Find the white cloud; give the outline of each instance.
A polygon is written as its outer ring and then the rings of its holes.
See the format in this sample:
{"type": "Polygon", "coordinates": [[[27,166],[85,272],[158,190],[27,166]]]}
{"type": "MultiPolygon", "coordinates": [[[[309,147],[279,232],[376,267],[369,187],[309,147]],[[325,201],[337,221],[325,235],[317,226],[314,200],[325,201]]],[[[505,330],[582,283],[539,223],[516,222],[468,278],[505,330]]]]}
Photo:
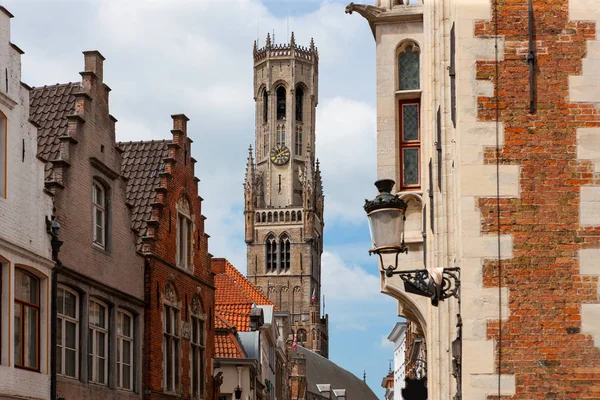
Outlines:
{"type": "Polygon", "coordinates": [[[389,338],[385,335],[380,337],[380,343],[379,343],[381,348],[394,351],[394,343],[393,343],[387,339],[389,338]]]}
{"type": "Polygon", "coordinates": [[[360,301],[363,302],[370,302],[376,300],[380,295],[380,283],[378,277],[368,273],[358,265],[347,265],[339,255],[324,250],[322,257],[322,291],[327,297],[335,301],[352,302],[360,301]]]}

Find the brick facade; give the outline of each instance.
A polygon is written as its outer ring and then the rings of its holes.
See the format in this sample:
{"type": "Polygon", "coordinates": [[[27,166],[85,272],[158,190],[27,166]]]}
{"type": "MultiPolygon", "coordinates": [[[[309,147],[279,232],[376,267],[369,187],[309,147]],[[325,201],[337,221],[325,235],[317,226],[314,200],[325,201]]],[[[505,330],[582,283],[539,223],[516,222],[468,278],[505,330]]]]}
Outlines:
{"type": "Polygon", "coordinates": [[[134,227],[138,234],[138,249],[145,258],[144,294],[146,305],[145,317],[146,323],[144,342],[144,380],[145,384],[144,399],[191,398],[191,368],[190,325],[192,314],[203,318],[206,330],[205,357],[205,392],[200,399],[212,399],[212,362],[214,350],[213,316],[214,312],[214,285],[210,262],[211,256],[208,252],[208,236],[204,232],[204,217],[201,212],[201,199],[198,195],[197,179],[194,175],[195,160],[191,157],[191,140],[187,135],[187,118],[183,115],[173,115],[172,140],[153,142],[139,142],[119,143],[123,153],[123,168],[128,179],[128,201],[134,213],[134,227]],[[163,352],[164,306],[166,302],[179,310],[180,348],[179,383],[174,391],[166,391],[163,352]],[[192,221],[193,267],[186,269],[178,265],[178,204],[183,197],[188,201],[192,221]],[[201,304],[194,303],[197,296],[201,304]]]}
{"type": "MultiPolygon", "coordinates": [[[[597,226],[582,226],[581,203],[581,190],[583,186],[598,185],[598,175],[592,162],[578,159],[578,128],[600,128],[600,113],[593,103],[575,102],[570,98],[569,77],[582,74],[582,60],[586,58],[588,41],[596,39],[597,27],[593,21],[574,21],[569,18],[569,1],[534,2],[536,63],[535,113],[528,113],[529,92],[528,65],[523,61],[527,50],[527,2],[512,0],[497,3],[497,20],[479,22],[475,26],[475,36],[488,37],[493,35],[497,25],[498,32],[504,39],[504,52],[498,65],[498,84],[493,92],[499,95],[500,120],[504,125],[504,145],[499,155],[499,163],[520,166],[520,198],[500,199],[480,198],[478,203],[482,216],[482,233],[493,235],[498,232],[513,236],[513,258],[501,262],[487,261],[484,265],[484,285],[490,287],[499,285],[498,275],[501,270],[501,285],[509,291],[507,320],[501,325],[501,338],[497,321],[488,323],[488,338],[496,340],[496,366],[501,356],[501,373],[515,375],[516,392],[513,398],[600,398],[600,349],[594,346],[594,338],[582,331],[582,303],[599,303],[598,276],[585,276],[580,273],[579,250],[600,247],[600,232],[597,226]]],[[[479,109],[478,116],[481,120],[495,120],[496,97],[480,96],[478,100],[479,109]]],[[[495,81],[495,62],[484,61],[477,63],[477,79],[495,81]]],[[[493,148],[485,153],[486,164],[496,164],[496,154],[493,148]]]]}

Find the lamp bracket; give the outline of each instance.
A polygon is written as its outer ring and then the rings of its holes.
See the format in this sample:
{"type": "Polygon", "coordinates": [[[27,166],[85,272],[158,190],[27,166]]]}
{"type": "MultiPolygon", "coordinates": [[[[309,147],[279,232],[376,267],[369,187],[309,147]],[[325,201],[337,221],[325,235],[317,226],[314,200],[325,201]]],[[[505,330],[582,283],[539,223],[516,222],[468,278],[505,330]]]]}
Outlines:
{"type": "Polygon", "coordinates": [[[389,278],[397,274],[405,284],[405,291],[418,295],[431,298],[433,306],[436,306],[438,302],[451,297],[459,298],[460,288],[460,267],[443,268],[441,287],[436,284],[427,269],[409,270],[398,271],[391,265],[385,269],[386,276],[389,278]]]}

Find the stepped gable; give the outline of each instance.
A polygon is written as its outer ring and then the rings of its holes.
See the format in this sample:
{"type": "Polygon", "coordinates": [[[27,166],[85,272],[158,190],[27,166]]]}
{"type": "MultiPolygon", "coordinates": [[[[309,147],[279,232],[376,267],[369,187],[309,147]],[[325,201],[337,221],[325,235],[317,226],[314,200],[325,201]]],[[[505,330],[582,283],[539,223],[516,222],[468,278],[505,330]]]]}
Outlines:
{"type": "Polygon", "coordinates": [[[169,140],[159,140],[155,141],[119,142],[118,146],[122,151],[122,174],[127,180],[127,201],[132,211],[132,229],[138,233],[138,239],[147,235],[148,223],[152,217],[152,206],[156,198],[156,189],[161,186],[161,174],[165,168],[164,159],[168,157],[168,145],[172,142],[169,140]]]}
{"type": "Polygon", "coordinates": [[[219,312],[217,310],[215,313],[215,358],[245,358],[247,357],[238,339],[235,327],[219,312]]]}
{"type": "Polygon", "coordinates": [[[45,178],[46,182],[52,179],[52,165],[49,161],[58,160],[60,156],[60,137],[67,136],[68,121],[67,116],[75,114],[76,93],[82,92],[82,88],[80,82],[73,83],[59,84],[37,88],[33,88],[30,92],[30,117],[38,126],[38,156],[46,161],[45,178]]]}

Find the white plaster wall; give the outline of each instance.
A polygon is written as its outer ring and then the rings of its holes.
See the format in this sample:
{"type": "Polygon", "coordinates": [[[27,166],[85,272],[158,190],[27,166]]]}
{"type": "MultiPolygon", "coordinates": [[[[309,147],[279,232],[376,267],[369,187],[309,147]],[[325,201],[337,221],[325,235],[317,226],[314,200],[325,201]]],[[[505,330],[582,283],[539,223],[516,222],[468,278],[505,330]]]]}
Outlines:
{"type": "Polygon", "coordinates": [[[8,90],[3,81],[0,87],[0,109],[7,119],[7,189],[4,197],[0,197],[0,259],[2,270],[2,309],[3,321],[1,334],[2,356],[0,363],[0,397],[5,395],[36,399],[47,399],[49,395],[49,339],[50,279],[53,263],[50,258],[50,247],[45,225],[45,217],[52,214],[52,203],[50,197],[44,193],[44,164],[36,158],[37,150],[37,130],[28,122],[29,114],[29,94],[27,89],[21,85],[21,56],[17,50],[10,45],[10,18],[5,12],[0,12],[0,70],[8,70],[8,90]],[[40,278],[41,289],[40,328],[39,348],[40,354],[40,373],[14,368],[14,347],[13,300],[15,270],[16,266],[22,266],[40,278]]]}
{"type": "MultiPolygon", "coordinates": [[[[223,372],[223,383],[220,388],[221,394],[233,394],[235,389],[238,385],[239,381],[237,365],[223,365],[223,363],[221,368],[216,368],[214,372],[215,377],[219,372],[223,372]]],[[[242,400],[254,400],[256,397],[253,390],[250,390],[250,370],[249,366],[240,364],[242,368],[241,376],[242,400]]],[[[232,396],[233,399],[235,396],[232,396]]]]}

